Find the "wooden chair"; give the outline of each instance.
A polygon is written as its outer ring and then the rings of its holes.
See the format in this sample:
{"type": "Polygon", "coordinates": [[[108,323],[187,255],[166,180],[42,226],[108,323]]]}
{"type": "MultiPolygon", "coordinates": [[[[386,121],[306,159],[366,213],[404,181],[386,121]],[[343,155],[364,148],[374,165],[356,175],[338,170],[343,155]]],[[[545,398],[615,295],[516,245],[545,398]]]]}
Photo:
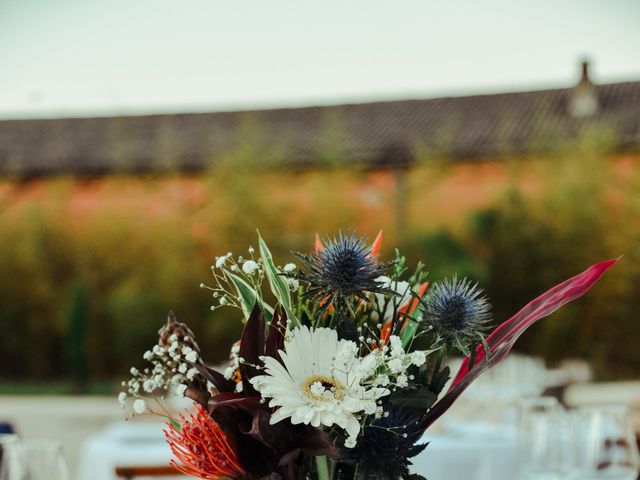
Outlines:
{"type": "Polygon", "coordinates": [[[131,480],[137,477],[161,477],[184,476],[184,474],[171,466],[127,466],[125,467],[116,467],[115,472],[117,477],[127,480],[131,480]]]}

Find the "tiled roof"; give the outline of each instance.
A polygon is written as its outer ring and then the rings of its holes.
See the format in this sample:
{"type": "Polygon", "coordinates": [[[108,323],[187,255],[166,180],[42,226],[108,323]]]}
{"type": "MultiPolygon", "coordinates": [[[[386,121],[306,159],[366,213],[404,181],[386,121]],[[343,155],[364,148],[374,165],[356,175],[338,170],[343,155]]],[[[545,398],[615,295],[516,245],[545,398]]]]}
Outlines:
{"type": "Polygon", "coordinates": [[[597,127],[607,132],[618,149],[638,149],[640,145],[640,81],[593,86],[598,103],[598,111],[590,117],[577,118],[570,113],[569,104],[576,89],[559,89],[501,94],[318,107],[232,112],[38,120],[0,121],[0,174],[31,176],[71,173],[91,175],[123,171],[202,170],[216,161],[251,159],[257,162],[283,161],[290,165],[303,166],[324,162],[339,161],[369,164],[397,164],[409,161],[415,152],[428,152],[454,159],[477,159],[543,151],[576,136],[584,127],[597,127]]]}

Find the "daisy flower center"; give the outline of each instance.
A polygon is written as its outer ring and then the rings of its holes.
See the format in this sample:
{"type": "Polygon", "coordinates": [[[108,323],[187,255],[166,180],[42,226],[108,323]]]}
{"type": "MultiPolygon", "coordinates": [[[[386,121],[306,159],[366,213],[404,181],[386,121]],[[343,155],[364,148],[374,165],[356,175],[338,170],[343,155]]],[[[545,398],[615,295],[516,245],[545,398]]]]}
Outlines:
{"type": "Polygon", "coordinates": [[[338,400],[344,397],[344,388],[340,382],[331,377],[323,375],[315,375],[306,379],[302,384],[302,389],[304,393],[309,399],[317,401],[328,401],[336,399],[338,400]]]}

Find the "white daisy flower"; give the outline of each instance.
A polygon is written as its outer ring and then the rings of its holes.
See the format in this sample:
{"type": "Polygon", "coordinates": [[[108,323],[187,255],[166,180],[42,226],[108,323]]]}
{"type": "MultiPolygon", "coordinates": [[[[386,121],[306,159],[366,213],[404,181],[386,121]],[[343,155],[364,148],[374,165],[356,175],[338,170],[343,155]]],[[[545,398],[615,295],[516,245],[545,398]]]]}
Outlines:
{"type": "Polygon", "coordinates": [[[357,355],[357,346],[352,342],[338,339],[336,331],[326,328],[311,329],[303,326],[292,331],[280,354],[283,364],[271,356],[264,358],[266,374],[252,378],[251,382],[264,398],[270,398],[269,407],[278,407],[270,419],[273,424],[290,417],[292,424],[309,424],[315,427],[337,425],[345,430],[348,436],[347,446],[354,446],[361,427],[358,413],[374,413],[377,407],[376,400],[390,393],[389,389],[372,386],[370,377],[382,359],[375,352],[361,359],[357,355]]]}

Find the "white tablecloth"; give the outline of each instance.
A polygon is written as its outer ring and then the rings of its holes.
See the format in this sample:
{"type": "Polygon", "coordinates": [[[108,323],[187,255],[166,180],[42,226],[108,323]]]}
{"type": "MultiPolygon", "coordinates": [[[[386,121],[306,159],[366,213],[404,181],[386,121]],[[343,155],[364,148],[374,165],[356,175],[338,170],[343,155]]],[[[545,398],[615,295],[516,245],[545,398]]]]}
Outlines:
{"type": "Polygon", "coordinates": [[[488,430],[483,431],[460,433],[439,433],[435,434],[427,433],[421,440],[429,442],[428,447],[411,461],[414,465],[411,471],[423,475],[429,480],[518,480],[518,450],[516,436],[512,433],[497,429],[492,431],[488,430]]]}
{"type": "MultiPolygon", "coordinates": [[[[517,443],[514,436],[507,430],[484,426],[477,428],[470,427],[444,433],[427,433],[422,440],[430,442],[429,446],[419,455],[413,459],[414,466],[412,472],[422,474],[430,480],[517,480],[517,443]]],[[[172,456],[161,432],[163,425],[150,425],[129,423],[112,425],[104,431],[87,439],[82,448],[77,480],[116,480],[114,472],[116,466],[167,465],[172,456]]]]}
{"type": "Polygon", "coordinates": [[[162,431],[164,424],[137,424],[133,422],[113,424],[98,434],[91,436],[84,442],[81,453],[78,468],[77,480],[117,480],[115,473],[115,467],[132,466],[155,466],[168,465],[171,458],[171,452],[164,438],[162,431]]]}

